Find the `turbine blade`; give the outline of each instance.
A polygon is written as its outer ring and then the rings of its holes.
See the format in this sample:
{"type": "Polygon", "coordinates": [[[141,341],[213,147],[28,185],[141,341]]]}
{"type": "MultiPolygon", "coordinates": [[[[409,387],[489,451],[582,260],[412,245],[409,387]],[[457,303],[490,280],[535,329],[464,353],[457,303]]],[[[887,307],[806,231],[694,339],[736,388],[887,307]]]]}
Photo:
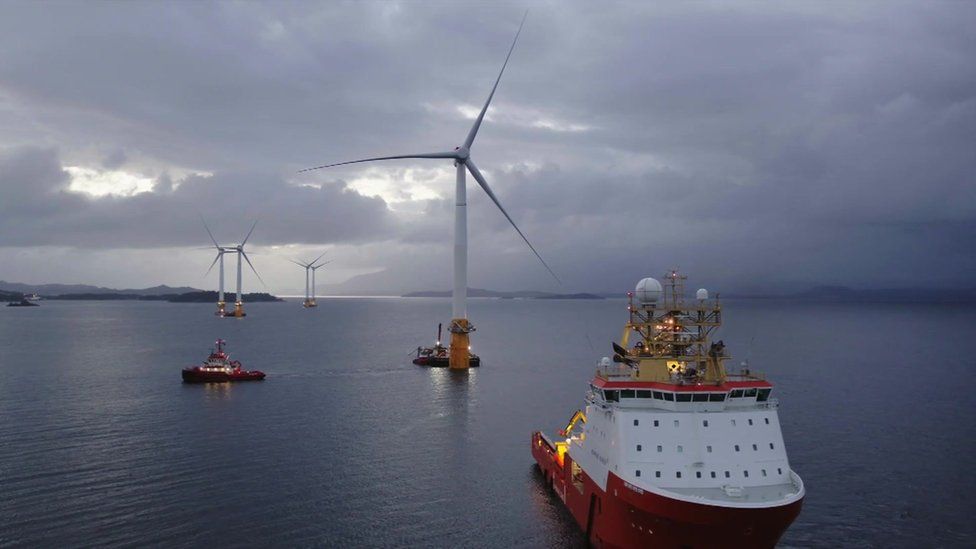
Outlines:
{"type": "Polygon", "coordinates": [[[309,267],[305,264],[295,260],[289,258],[285,258],[289,261],[299,266],[306,268],[308,268],[309,267]]]}
{"type": "Polygon", "coordinates": [[[327,260],[329,261],[325,261],[317,265],[312,266],[310,267],[314,270],[321,267],[334,261],[335,260],[327,260]]]}
{"type": "Polygon", "coordinates": [[[220,248],[219,244],[218,244],[208,226],[205,220],[201,214],[201,221],[202,221],[207,232],[213,242],[215,247],[220,248]]]}
{"type": "Polygon", "coordinates": [[[222,252],[218,252],[214,260],[206,272],[204,276],[205,277],[209,274],[220,258],[222,254],[222,252]]]}
{"type": "Polygon", "coordinates": [[[468,149],[471,147],[495,92],[516,44],[525,21],[528,11],[526,11],[501,69],[494,85],[483,107],[475,121],[467,137],[464,142],[464,147],[468,149]]]}
{"type": "Polygon", "coordinates": [[[266,284],[257,272],[253,265],[250,261],[246,253],[242,251],[240,253],[259,280],[266,288],[266,284]]]}
{"type": "Polygon", "coordinates": [[[458,155],[453,151],[447,152],[423,153],[369,158],[325,165],[300,170],[296,173],[301,173],[320,169],[343,165],[376,161],[402,159],[428,159],[449,158],[454,159],[458,155]]]}
{"type": "Polygon", "coordinates": [[[241,245],[242,246],[245,244],[251,235],[258,222],[258,220],[256,220],[252,225],[251,229],[250,229],[245,238],[242,242],[241,245]]]}
{"type": "Polygon", "coordinates": [[[488,185],[484,177],[469,157],[464,161],[469,171],[482,188],[504,215],[536,256],[554,278],[561,284],[561,280],[558,277],[533,246],[512,219],[488,185]]]}
{"type": "Polygon", "coordinates": [[[325,251],[312,261],[308,263],[310,264],[308,265],[313,265],[319,261],[322,257],[328,253],[328,251],[325,251]]]}

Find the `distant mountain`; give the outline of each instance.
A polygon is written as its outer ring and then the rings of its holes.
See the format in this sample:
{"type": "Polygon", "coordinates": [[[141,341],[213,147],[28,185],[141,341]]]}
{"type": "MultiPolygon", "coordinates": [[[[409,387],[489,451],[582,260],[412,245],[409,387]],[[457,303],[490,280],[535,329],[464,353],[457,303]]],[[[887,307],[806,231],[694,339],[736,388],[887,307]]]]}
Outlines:
{"type": "Polygon", "coordinates": [[[143,289],[125,289],[121,290],[82,284],[30,284],[0,281],[0,291],[13,292],[28,294],[35,293],[44,296],[53,296],[69,294],[120,294],[153,295],[180,294],[202,290],[190,287],[171,287],[164,285],[143,289]]]}
{"type": "MultiPolygon", "coordinates": [[[[153,301],[167,301],[173,303],[216,303],[218,294],[216,291],[192,291],[175,294],[150,294],[144,295],[128,293],[81,293],[56,295],[47,297],[48,300],[84,301],[109,301],[130,300],[153,301]]],[[[279,302],[284,300],[267,293],[247,293],[242,296],[245,303],[252,302],[279,302]]],[[[233,303],[233,295],[227,294],[228,303],[233,303]]]]}
{"type": "MultiPolygon", "coordinates": [[[[511,292],[490,290],[475,288],[468,288],[468,296],[476,298],[491,298],[512,299],[516,298],[529,299],[604,299],[601,295],[584,293],[570,294],[560,294],[537,291],[517,291],[511,292]]],[[[425,297],[451,297],[452,291],[421,291],[407,293],[401,296],[414,298],[425,297]]]]}

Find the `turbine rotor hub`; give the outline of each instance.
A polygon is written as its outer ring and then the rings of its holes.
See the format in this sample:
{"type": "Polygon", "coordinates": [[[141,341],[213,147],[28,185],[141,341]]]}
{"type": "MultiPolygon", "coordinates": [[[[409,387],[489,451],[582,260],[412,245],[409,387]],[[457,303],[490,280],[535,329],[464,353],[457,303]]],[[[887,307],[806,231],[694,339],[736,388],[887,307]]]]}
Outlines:
{"type": "Polygon", "coordinates": [[[456,157],[458,160],[463,161],[467,159],[470,155],[470,150],[466,147],[462,146],[455,149],[456,157]]]}

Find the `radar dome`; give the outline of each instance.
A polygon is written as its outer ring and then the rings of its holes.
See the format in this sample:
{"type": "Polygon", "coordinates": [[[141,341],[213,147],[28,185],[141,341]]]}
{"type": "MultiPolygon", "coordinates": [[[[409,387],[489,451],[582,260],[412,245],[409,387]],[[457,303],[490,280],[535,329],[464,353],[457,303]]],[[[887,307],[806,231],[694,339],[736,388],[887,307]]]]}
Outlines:
{"type": "Polygon", "coordinates": [[[635,295],[640,303],[645,304],[652,304],[657,302],[663,291],[662,285],[656,279],[648,277],[641,280],[638,283],[635,290],[635,295]]]}
{"type": "Polygon", "coordinates": [[[707,300],[708,298],[708,293],[707,289],[702,288],[696,291],[696,298],[699,300],[707,300]]]}

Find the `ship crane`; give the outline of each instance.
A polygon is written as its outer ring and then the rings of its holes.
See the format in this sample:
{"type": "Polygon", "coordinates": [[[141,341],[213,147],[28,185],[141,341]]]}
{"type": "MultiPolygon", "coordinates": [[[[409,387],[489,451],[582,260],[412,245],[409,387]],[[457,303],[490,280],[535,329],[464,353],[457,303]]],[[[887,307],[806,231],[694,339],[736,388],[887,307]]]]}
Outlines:
{"type": "Polygon", "coordinates": [[[581,420],[585,425],[586,419],[585,415],[583,411],[578,409],[573,415],[567,425],[565,429],[559,432],[561,436],[566,437],[570,437],[573,429],[581,420]]]}

